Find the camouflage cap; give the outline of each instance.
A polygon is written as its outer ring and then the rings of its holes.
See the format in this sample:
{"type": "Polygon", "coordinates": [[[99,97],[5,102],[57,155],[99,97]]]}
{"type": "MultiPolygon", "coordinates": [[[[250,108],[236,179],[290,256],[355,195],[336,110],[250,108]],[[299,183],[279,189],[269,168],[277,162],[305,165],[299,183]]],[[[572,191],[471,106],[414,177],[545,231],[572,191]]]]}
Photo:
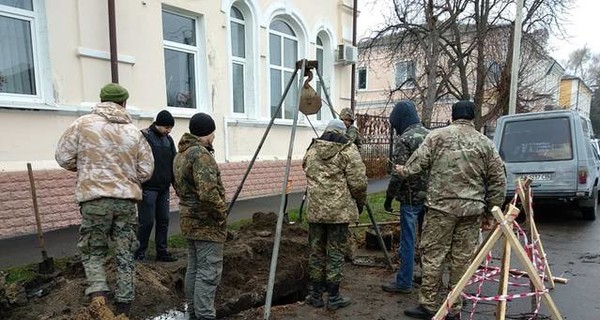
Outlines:
{"type": "Polygon", "coordinates": [[[99,97],[102,102],[108,101],[111,102],[120,103],[127,100],[129,96],[128,90],[118,84],[114,83],[110,83],[101,88],[99,97]]]}
{"type": "Polygon", "coordinates": [[[355,120],[354,115],[354,114],[350,108],[344,108],[340,111],[339,116],[341,120],[353,121],[355,120]]]}

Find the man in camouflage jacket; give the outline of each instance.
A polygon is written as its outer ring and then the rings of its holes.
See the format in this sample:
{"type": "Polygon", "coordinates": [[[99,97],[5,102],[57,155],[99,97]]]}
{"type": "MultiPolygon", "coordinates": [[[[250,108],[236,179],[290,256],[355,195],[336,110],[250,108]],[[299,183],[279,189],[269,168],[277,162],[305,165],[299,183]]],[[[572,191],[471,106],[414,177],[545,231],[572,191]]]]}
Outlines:
{"type": "MultiPolygon", "coordinates": [[[[451,261],[449,287],[454,287],[469,265],[478,240],[479,229],[483,218],[488,219],[493,206],[501,206],[504,200],[506,181],[503,162],[491,141],[474,128],[475,105],[469,101],[459,101],[452,106],[452,122],[450,126],[432,131],[407,162],[405,166],[397,165],[396,170],[400,176],[410,176],[429,170],[430,174],[426,204],[429,209],[425,218],[421,242],[423,274],[418,307],[403,311],[407,316],[429,320],[441,305],[443,298],[438,291],[443,269],[443,261],[448,254],[451,261]]],[[[457,301],[452,307],[448,319],[458,319],[462,301],[457,301]]]]}
{"type": "MultiPolygon", "coordinates": [[[[386,193],[385,210],[392,211],[392,202],[394,198],[401,202],[400,212],[401,220],[400,245],[398,249],[398,255],[400,259],[400,267],[397,271],[395,281],[382,286],[383,291],[402,293],[412,293],[415,246],[415,225],[421,225],[424,212],[424,204],[426,196],[427,180],[427,171],[409,178],[402,178],[393,171],[386,193]]],[[[394,156],[393,163],[404,165],[408,159],[421,144],[429,132],[420,122],[414,102],[404,100],[397,103],[390,115],[390,123],[399,136],[395,140],[393,151],[394,156]]]]}
{"type": "Polygon", "coordinates": [[[303,159],[303,168],[306,174],[307,182],[308,209],[307,218],[309,225],[309,241],[311,249],[309,260],[309,275],[312,281],[311,293],[307,298],[307,303],[316,307],[325,306],[321,296],[326,286],[328,290],[328,309],[334,309],[344,307],[350,304],[350,299],[343,297],[339,294],[339,285],[343,277],[342,272],[344,261],[344,255],[347,245],[348,223],[356,220],[366,201],[366,193],[367,185],[366,170],[357,148],[345,135],[345,127],[342,121],[335,119],[330,121],[323,135],[319,139],[314,139],[303,159]]]}
{"type": "Polygon", "coordinates": [[[361,147],[361,140],[359,132],[357,127],[353,125],[355,120],[354,114],[350,108],[343,108],[340,112],[339,116],[345,125],[346,129],[345,133],[348,138],[348,140],[355,144],[359,150],[361,147]]]}
{"type": "Polygon", "coordinates": [[[132,119],[125,109],[127,99],[129,95],[126,89],[116,84],[108,84],[102,88],[100,94],[101,102],[94,107],[91,114],[80,117],[68,127],[58,142],[55,158],[59,165],[67,170],[77,172],[76,197],[81,207],[82,220],[78,244],[89,287],[84,291],[88,295],[105,297],[105,292],[109,291],[104,266],[110,238],[115,246],[117,265],[117,284],[116,297],[118,313],[128,313],[131,302],[134,298],[134,264],[133,253],[138,247],[136,236],[137,223],[136,210],[136,202],[142,200],[142,191],[141,184],[149,179],[153,173],[154,163],[151,148],[142,134],[132,123],[132,119]]]}
{"type": "Polygon", "coordinates": [[[202,113],[197,113],[190,120],[189,128],[191,133],[184,133],[178,145],[178,152],[175,158],[173,168],[175,181],[174,186],[179,199],[181,231],[188,243],[188,264],[185,280],[185,294],[191,319],[216,319],[214,304],[216,289],[221,279],[223,259],[223,244],[226,239],[226,211],[225,192],[222,182],[219,168],[213,156],[214,150],[212,145],[215,135],[215,123],[209,115],[202,113]]]}

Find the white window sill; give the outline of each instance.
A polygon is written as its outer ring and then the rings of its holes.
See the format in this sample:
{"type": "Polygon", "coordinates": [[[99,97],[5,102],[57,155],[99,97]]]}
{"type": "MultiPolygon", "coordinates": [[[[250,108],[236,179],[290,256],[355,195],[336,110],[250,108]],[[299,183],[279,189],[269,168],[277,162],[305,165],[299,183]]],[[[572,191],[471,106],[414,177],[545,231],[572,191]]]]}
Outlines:
{"type": "MultiPolygon", "coordinates": [[[[269,123],[271,119],[251,119],[230,117],[225,119],[228,126],[239,126],[262,127],[266,127],[269,123]]],[[[274,125],[278,126],[289,127],[293,126],[293,120],[285,119],[275,119],[274,125]]],[[[326,123],[322,121],[317,121],[311,120],[313,125],[317,129],[323,129],[326,127],[326,123]]],[[[311,127],[309,123],[306,119],[299,119],[297,126],[310,128],[311,127]]]]}
{"type": "MultiPolygon", "coordinates": [[[[25,111],[55,111],[70,114],[74,114],[78,116],[90,113],[92,109],[98,102],[83,102],[78,105],[53,104],[47,103],[23,102],[13,101],[9,102],[0,100],[0,108],[25,111]]],[[[149,114],[138,107],[130,105],[127,105],[127,111],[134,119],[145,118],[153,118],[153,115],[149,114]]]]}

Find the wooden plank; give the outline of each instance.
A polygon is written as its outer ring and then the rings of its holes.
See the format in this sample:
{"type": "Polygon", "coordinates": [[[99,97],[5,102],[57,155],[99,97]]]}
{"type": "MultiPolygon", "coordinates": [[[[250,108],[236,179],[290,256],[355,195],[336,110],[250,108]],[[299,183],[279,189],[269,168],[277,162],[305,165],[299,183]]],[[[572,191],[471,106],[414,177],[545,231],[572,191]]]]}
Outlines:
{"type": "MultiPolygon", "coordinates": [[[[461,278],[457,283],[448,296],[433,318],[433,320],[443,320],[449,311],[446,308],[447,305],[452,305],[458,298],[475,272],[490,250],[492,250],[496,242],[501,236],[502,232],[498,224],[495,229],[488,237],[481,247],[469,266],[461,278]]],[[[520,210],[510,204],[507,216],[513,215],[520,210]]],[[[495,207],[499,212],[500,208],[495,207]]],[[[502,219],[498,221],[504,221],[502,219]]]]}
{"type": "MultiPolygon", "coordinates": [[[[506,222],[502,214],[502,211],[496,207],[491,211],[497,221],[501,221],[499,228],[510,243],[513,250],[515,250],[515,255],[526,271],[535,288],[539,291],[545,290],[543,283],[540,277],[528,256],[515,235],[512,229],[506,222]]],[[[548,306],[554,320],[561,320],[563,319],[558,309],[549,293],[547,291],[541,296],[548,306]]]]}
{"type": "Polygon", "coordinates": [[[537,242],[538,246],[538,250],[540,254],[542,262],[544,263],[544,267],[547,277],[546,279],[549,283],[551,288],[555,288],[554,278],[548,262],[546,258],[546,255],[535,223],[534,214],[530,209],[531,206],[530,187],[532,180],[528,177],[523,183],[523,179],[518,179],[519,189],[519,197],[523,205],[527,220],[528,228],[530,231],[530,236],[529,240],[532,244],[537,242]]]}
{"type": "MultiPolygon", "coordinates": [[[[561,277],[553,277],[553,282],[563,284],[567,284],[569,279],[561,277]]],[[[516,275],[529,277],[527,273],[525,271],[515,270],[511,270],[510,273],[516,275]]],[[[548,276],[545,277],[547,278],[548,276]]],[[[544,279],[546,280],[548,279],[544,279]]]]}
{"type": "MultiPolygon", "coordinates": [[[[373,224],[371,223],[353,224],[351,222],[349,225],[349,228],[351,228],[368,227],[373,226],[373,224]]],[[[377,222],[377,225],[381,226],[382,225],[389,225],[398,224],[401,222],[398,220],[394,220],[396,221],[391,221],[377,222]]]]}
{"type": "MultiPolygon", "coordinates": [[[[518,185],[518,195],[523,207],[526,218],[524,228],[527,232],[526,236],[530,244],[534,243],[534,235],[532,227],[534,223],[533,214],[530,209],[531,209],[531,203],[529,195],[529,187],[531,180],[528,176],[526,179],[519,178],[517,181],[518,185]]],[[[537,297],[533,296],[530,299],[530,312],[532,313],[536,310],[537,306],[537,297]]],[[[530,279],[529,287],[530,291],[534,293],[535,287],[530,279]]],[[[536,262],[532,254],[532,263],[535,267],[536,262]]]]}
{"type": "MultiPolygon", "coordinates": [[[[503,240],[504,246],[502,261],[501,278],[500,278],[498,294],[501,295],[506,295],[508,291],[508,286],[510,271],[510,266],[511,248],[509,242],[505,239],[503,240]]],[[[506,316],[506,312],[507,300],[500,300],[497,306],[496,319],[499,320],[504,320],[506,316]]]]}
{"type": "Polygon", "coordinates": [[[546,278],[549,282],[551,288],[555,288],[554,277],[550,268],[545,251],[534,220],[532,219],[531,221],[532,231],[535,240],[533,241],[537,241],[538,245],[538,250],[546,272],[546,278]]]}

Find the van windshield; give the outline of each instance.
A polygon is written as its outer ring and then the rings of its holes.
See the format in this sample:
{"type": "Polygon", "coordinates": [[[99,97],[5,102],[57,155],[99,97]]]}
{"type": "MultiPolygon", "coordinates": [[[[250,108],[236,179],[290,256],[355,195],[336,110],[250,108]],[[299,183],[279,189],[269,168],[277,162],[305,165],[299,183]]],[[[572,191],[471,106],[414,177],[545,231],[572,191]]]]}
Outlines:
{"type": "Polygon", "coordinates": [[[510,121],[505,124],[502,140],[499,152],[502,159],[506,162],[521,162],[552,161],[569,160],[573,158],[570,124],[569,118],[565,117],[559,117],[555,118],[551,118],[516,121],[510,121]]]}

